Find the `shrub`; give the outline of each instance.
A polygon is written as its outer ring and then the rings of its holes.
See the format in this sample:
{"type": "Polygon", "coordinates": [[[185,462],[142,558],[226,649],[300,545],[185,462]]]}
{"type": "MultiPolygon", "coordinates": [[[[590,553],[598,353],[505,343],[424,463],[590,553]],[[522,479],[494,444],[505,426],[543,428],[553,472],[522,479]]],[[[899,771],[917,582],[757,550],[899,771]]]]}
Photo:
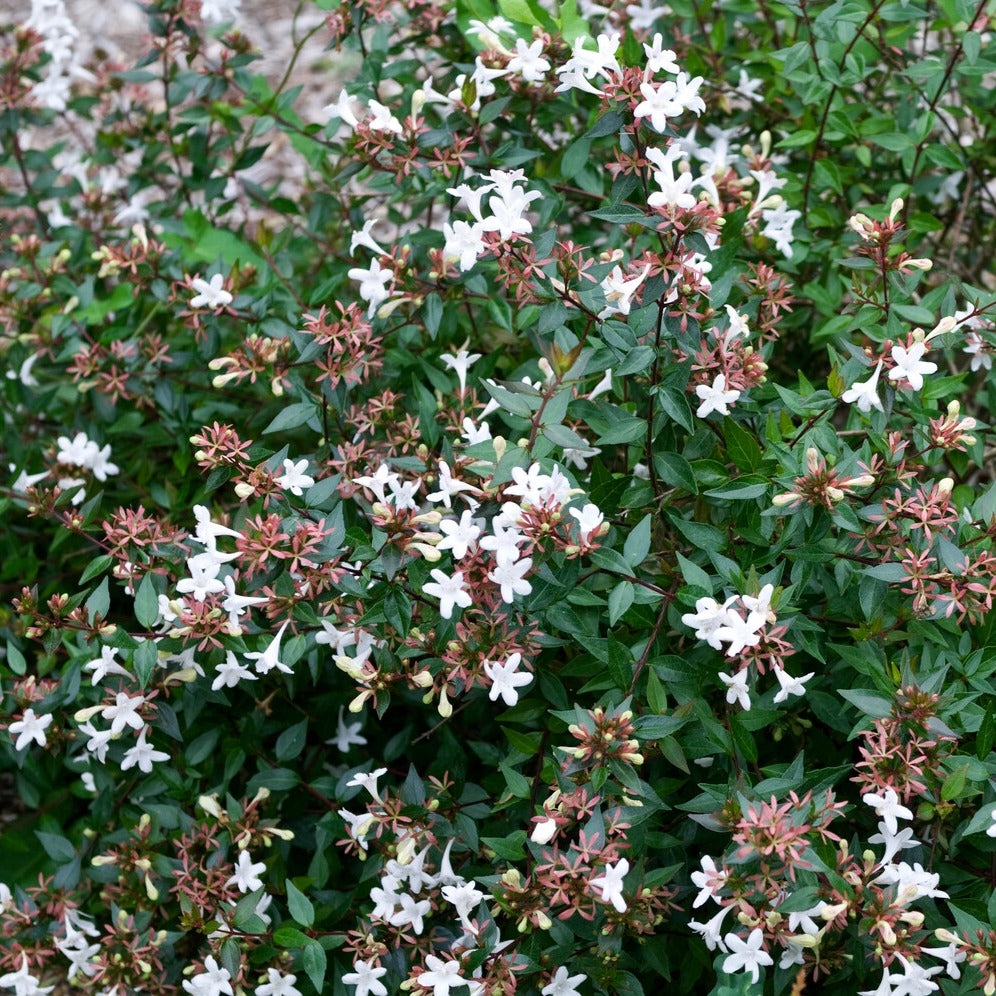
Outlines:
{"type": "Polygon", "coordinates": [[[983,430],[993,404],[993,161],[987,138],[996,55],[983,2],[677,3],[319,1],[324,17],[289,42],[280,83],[264,78],[237,0],[153,0],[147,54],[130,67],[84,54],[61,0],[35,0],[29,20],[3,29],[3,401],[2,758],[14,804],[0,841],[0,986],[27,995],[65,984],[92,991],[287,996],[305,992],[640,993],[666,979],[682,993],[996,991],[994,634],[996,495],[983,430]],[[321,121],[302,117],[292,71],[309,36],[327,40],[331,89],[321,121]]]}

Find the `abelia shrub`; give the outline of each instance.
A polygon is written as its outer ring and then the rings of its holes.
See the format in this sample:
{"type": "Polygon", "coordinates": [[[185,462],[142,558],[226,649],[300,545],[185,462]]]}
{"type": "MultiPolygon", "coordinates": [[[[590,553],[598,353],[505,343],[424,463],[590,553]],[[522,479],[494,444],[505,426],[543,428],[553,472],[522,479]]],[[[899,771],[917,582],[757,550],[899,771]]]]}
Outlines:
{"type": "Polygon", "coordinates": [[[0,831],[0,990],[279,996],[420,994],[713,992],[996,992],[994,602],[996,495],[986,430],[994,387],[993,177],[986,139],[996,55],[985,3],[674,3],[525,0],[300,4],[276,80],[259,72],[248,1],[153,0],[140,56],[129,63],[86,48],[70,0],[36,0],[0,32],[2,261],[0,305],[2,448],[0,784],[8,814],[0,831]],[[316,39],[327,49],[327,92],[294,85],[296,67],[316,39]]]}

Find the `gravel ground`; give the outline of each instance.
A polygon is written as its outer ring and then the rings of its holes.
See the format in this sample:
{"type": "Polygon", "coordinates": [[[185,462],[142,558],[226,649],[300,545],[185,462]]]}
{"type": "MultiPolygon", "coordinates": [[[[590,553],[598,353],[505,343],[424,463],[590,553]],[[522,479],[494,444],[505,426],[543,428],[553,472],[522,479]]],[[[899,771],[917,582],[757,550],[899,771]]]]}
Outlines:
{"type": "MultiPolygon", "coordinates": [[[[324,122],[322,108],[332,100],[341,86],[341,77],[337,72],[340,56],[324,50],[329,36],[323,25],[323,13],[309,0],[242,0],[241,13],[234,26],[249,38],[261,57],[254,68],[275,85],[282,79],[293,56],[296,39],[307,38],[290,76],[286,87],[302,86],[295,108],[305,121],[324,122]]],[[[109,58],[128,65],[147,51],[147,19],[137,0],[64,0],[66,10],[79,32],[76,48],[79,59],[85,66],[100,58],[109,58]]],[[[285,138],[281,135],[275,137],[263,159],[252,167],[245,176],[263,185],[279,181],[284,192],[290,194],[302,178],[303,162],[290,148],[285,138]]],[[[0,23],[26,20],[32,9],[31,0],[0,0],[0,23]]],[[[211,55],[213,42],[209,42],[205,52],[211,55]]]]}

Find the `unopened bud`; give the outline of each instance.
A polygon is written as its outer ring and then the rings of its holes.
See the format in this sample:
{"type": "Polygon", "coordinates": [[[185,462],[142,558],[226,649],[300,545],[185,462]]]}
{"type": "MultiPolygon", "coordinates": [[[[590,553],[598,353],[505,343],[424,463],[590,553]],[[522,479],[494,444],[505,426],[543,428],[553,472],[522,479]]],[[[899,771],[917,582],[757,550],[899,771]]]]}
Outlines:
{"type": "Polygon", "coordinates": [[[446,687],[444,687],[440,694],[437,710],[440,716],[446,719],[452,715],[453,711],[453,706],[448,700],[446,687]]]}
{"type": "Polygon", "coordinates": [[[548,844],[556,834],[558,825],[554,819],[549,818],[535,825],[530,835],[530,839],[535,843],[542,845],[548,844]]]}
{"type": "Polygon", "coordinates": [[[937,489],[938,494],[946,497],[950,495],[953,489],[954,483],[953,479],[949,477],[945,477],[938,482],[937,489]]]}

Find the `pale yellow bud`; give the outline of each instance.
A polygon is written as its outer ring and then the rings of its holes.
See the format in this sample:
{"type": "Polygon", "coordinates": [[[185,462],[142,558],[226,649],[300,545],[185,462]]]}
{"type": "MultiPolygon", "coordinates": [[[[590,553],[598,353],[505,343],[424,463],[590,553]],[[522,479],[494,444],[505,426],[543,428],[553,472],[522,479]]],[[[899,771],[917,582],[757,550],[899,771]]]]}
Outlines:
{"type": "Polygon", "coordinates": [[[453,712],[453,706],[449,701],[447,695],[447,689],[444,687],[440,693],[439,702],[437,706],[437,710],[440,716],[445,719],[449,718],[453,712]]]}
{"type": "Polygon", "coordinates": [[[220,806],[216,797],[211,795],[201,795],[198,800],[199,807],[207,813],[217,819],[221,819],[226,815],[220,806]]]}

